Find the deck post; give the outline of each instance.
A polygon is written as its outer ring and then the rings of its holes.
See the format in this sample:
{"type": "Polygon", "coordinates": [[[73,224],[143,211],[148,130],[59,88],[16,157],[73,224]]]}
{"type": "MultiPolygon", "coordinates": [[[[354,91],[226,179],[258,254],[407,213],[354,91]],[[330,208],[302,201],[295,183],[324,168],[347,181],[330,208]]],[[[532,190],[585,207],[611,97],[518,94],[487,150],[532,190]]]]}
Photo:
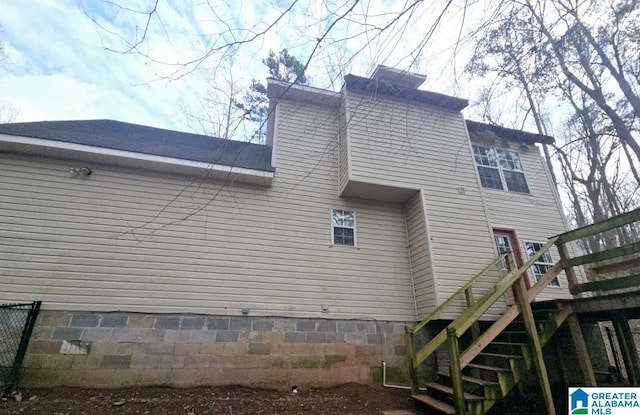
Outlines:
{"type": "Polygon", "coordinates": [[[627,373],[629,384],[637,386],[640,385],[640,367],[637,350],[634,341],[632,333],[626,316],[620,315],[613,320],[614,327],[619,341],[627,373]]]}
{"type": "Polygon", "coordinates": [[[462,415],[466,414],[466,406],[464,396],[462,376],[460,362],[459,340],[456,334],[456,329],[448,327],[447,330],[448,345],[450,368],[450,376],[452,384],[454,405],[457,415],[462,415]]]}
{"type": "MultiPolygon", "coordinates": [[[[468,309],[472,307],[475,300],[474,299],[473,292],[471,287],[470,287],[465,290],[465,298],[468,309]]],[[[471,329],[472,337],[474,341],[479,337],[480,337],[480,330],[479,321],[478,323],[477,321],[472,324],[471,329]]]]}
{"type": "Polygon", "coordinates": [[[531,307],[526,294],[527,289],[525,283],[526,274],[519,278],[513,286],[517,303],[521,313],[522,317],[532,348],[532,359],[539,381],[542,393],[545,403],[548,415],[556,415],[548,374],[545,363],[539,336],[537,331],[536,324],[531,307]]]}
{"type": "Polygon", "coordinates": [[[567,318],[567,322],[569,327],[581,370],[583,375],[584,381],[586,386],[597,386],[593,369],[585,340],[578,320],[576,314],[570,314],[567,318]]]}
{"type": "Polygon", "coordinates": [[[561,242],[557,242],[556,247],[558,251],[562,265],[566,275],[569,287],[569,291],[577,298],[583,297],[581,293],[577,292],[578,280],[574,268],[570,266],[566,267],[565,263],[569,260],[569,255],[565,243],[561,242]]]}
{"type": "Polygon", "coordinates": [[[551,339],[551,343],[553,343],[554,352],[556,361],[560,369],[560,373],[562,381],[565,386],[569,386],[571,378],[570,377],[570,372],[567,366],[566,360],[564,359],[564,355],[561,344],[557,337],[551,339]]]}
{"type": "Polygon", "coordinates": [[[417,370],[416,363],[416,357],[414,337],[414,333],[412,328],[408,326],[405,326],[406,340],[407,351],[409,371],[412,392],[414,395],[419,393],[419,383],[417,370]]]}

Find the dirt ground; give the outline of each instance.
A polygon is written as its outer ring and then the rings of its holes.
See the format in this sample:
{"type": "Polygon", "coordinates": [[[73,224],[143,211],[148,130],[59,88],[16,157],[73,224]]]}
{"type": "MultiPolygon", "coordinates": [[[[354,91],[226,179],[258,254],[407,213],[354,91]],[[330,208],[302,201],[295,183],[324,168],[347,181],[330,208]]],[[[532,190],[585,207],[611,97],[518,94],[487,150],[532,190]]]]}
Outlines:
{"type": "Polygon", "coordinates": [[[348,384],[329,389],[316,389],[300,390],[296,393],[253,389],[235,386],[185,389],[159,388],[161,387],[111,390],[100,390],[65,388],[21,391],[21,401],[16,401],[15,397],[6,398],[0,401],[0,414],[85,415],[124,414],[173,415],[254,415],[258,414],[281,415],[303,414],[307,415],[370,414],[380,414],[384,411],[403,410],[418,414],[428,414],[424,411],[415,410],[410,391],[355,384],[348,384]]]}
{"type": "MultiPolygon", "coordinates": [[[[435,414],[424,407],[414,405],[409,390],[383,388],[379,386],[355,384],[346,384],[329,389],[316,389],[300,390],[296,393],[245,388],[237,386],[183,389],[164,388],[160,387],[108,390],[66,388],[23,390],[16,396],[3,397],[0,401],[0,414],[13,415],[95,415],[118,414],[164,415],[327,415],[426,415],[435,414]]],[[[514,396],[496,405],[490,413],[495,415],[526,414],[537,415],[545,412],[538,399],[533,396],[528,397],[514,396]]]]}

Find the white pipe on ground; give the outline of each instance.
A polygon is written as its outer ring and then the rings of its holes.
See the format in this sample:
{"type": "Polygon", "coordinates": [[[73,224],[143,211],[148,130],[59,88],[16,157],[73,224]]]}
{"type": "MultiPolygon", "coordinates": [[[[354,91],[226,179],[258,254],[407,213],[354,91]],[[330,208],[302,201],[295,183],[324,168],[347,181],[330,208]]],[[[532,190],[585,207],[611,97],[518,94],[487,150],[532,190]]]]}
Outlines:
{"type": "MultiPolygon", "coordinates": [[[[413,389],[409,386],[399,385],[391,385],[386,383],[386,363],[383,359],[382,364],[382,369],[383,371],[382,376],[383,386],[388,388],[392,388],[409,390],[413,389]]],[[[424,391],[427,389],[425,388],[420,388],[418,389],[424,391]]]]}

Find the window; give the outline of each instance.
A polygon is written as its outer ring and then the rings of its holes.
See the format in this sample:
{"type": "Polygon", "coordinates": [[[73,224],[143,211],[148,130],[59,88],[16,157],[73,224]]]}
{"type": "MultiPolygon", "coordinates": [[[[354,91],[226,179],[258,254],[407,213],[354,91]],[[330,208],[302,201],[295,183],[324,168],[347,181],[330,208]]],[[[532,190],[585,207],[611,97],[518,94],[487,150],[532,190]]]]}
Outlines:
{"type": "Polygon", "coordinates": [[[336,245],[355,246],[355,213],[352,211],[332,209],[331,214],[332,240],[332,244],[336,245]]]}
{"type": "MultiPolygon", "coordinates": [[[[508,252],[512,252],[510,240],[508,235],[494,235],[494,239],[499,255],[508,252]]],[[[508,259],[504,258],[500,261],[500,269],[503,271],[508,271],[507,260],[508,259]]]]}
{"type": "MultiPolygon", "coordinates": [[[[548,251],[538,258],[531,268],[533,272],[533,275],[536,281],[540,280],[548,271],[554,264],[553,259],[549,251],[548,251]]],[[[533,257],[544,245],[543,243],[535,242],[531,242],[525,241],[524,243],[528,258],[533,257]]],[[[558,287],[561,285],[556,277],[549,285],[558,287]]]]}
{"type": "Polygon", "coordinates": [[[474,156],[482,186],[488,188],[525,193],[529,193],[528,187],[519,155],[517,152],[508,150],[498,149],[491,147],[479,146],[473,145],[474,156]]]}

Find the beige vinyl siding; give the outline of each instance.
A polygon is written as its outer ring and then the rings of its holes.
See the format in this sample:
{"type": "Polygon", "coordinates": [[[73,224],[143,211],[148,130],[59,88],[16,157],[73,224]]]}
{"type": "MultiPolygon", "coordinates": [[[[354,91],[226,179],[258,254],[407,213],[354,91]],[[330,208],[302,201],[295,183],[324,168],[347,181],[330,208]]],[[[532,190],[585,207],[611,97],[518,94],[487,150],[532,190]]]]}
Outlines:
{"type": "MultiPolygon", "coordinates": [[[[353,180],[399,187],[423,189],[424,205],[429,232],[429,242],[434,274],[435,304],[440,304],[491,261],[495,253],[462,115],[458,113],[424,105],[349,91],[347,103],[350,116],[350,158],[351,176],[353,180]]],[[[497,276],[489,276],[480,283],[479,291],[483,292],[497,282],[497,276]]],[[[448,318],[456,316],[463,304],[462,299],[442,317],[448,318]]],[[[428,301],[422,304],[434,304],[428,301]]]]}
{"type": "Polygon", "coordinates": [[[436,303],[432,264],[428,238],[428,233],[424,211],[424,205],[421,192],[417,192],[406,204],[405,212],[406,216],[411,264],[415,290],[417,314],[421,320],[436,308],[436,303]]]}
{"type": "Polygon", "coordinates": [[[343,99],[340,110],[340,121],[339,144],[339,194],[342,194],[350,178],[349,167],[349,136],[347,107],[343,99]]]}
{"type": "MultiPolygon", "coordinates": [[[[551,183],[545,169],[544,162],[537,147],[528,145],[519,145],[511,143],[485,144],[500,148],[507,148],[519,153],[530,192],[530,194],[524,194],[485,188],[483,189],[489,220],[493,228],[502,228],[515,230],[523,260],[527,261],[527,256],[524,241],[546,243],[549,237],[567,231],[562,217],[563,213],[559,209],[551,183]]],[[[559,298],[571,298],[564,272],[559,277],[561,288],[549,287],[542,292],[538,298],[540,300],[559,298]]],[[[555,262],[559,260],[559,255],[556,249],[552,248],[552,256],[555,262]]],[[[482,141],[474,144],[483,145],[482,141]]]]}
{"type": "Polygon", "coordinates": [[[92,164],[93,174],[86,178],[68,175],[68,162],[4,154],[0,154],[0,180],[4,185],[0,197],[0,276],[2,283],[0,302],[42,300],[44,309],[108,311],[181,312],[239,315],[241,307],[249,307],[251,315],[268,315],[333,318],[372,318],[401,321],[416,319],[406,242],[404,205],[340,199],[335,195],[338,184],[338,111],[281,100],[278,111],[278,168],[271,188],[210,181],[205,177],[180,177],[92,164]],[[357,248],[331,246],[330,208],[354,210],[357,216],[357,248]],[[330,313],[320,313],[322,304],[330,306],[330,313]]]}

